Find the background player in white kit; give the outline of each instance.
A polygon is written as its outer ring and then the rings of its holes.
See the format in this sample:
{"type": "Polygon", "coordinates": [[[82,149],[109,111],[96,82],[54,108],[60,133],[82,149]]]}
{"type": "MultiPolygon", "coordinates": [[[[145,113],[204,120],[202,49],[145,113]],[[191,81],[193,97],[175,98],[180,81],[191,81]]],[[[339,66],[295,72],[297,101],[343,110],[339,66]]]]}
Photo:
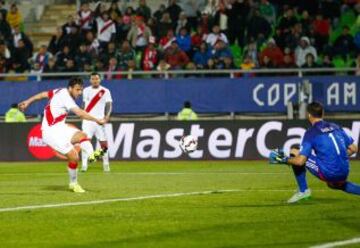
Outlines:
{"type": "Polygon", "coordinates": [[[44,115],[41,128],[43,141],[52,148],[67,157],[68,161],[68,169],[70,180],[69,189],[77,193],[82,193],[86,191],[77,183],[77,168],[79,157],[77,150],[72,146],[79,143],[81,150],[86,152],[89,156],[88,158],[90,162],[94,162],[102,157],[104,151],[98,150],[94,152],[92,145],[86,134],[78,129],[70,126],[65,123],[68,112],[73,112],[82,119],[84,119],[95,122],[100,125],[105,124],[106,120],[94,117],[77,106],[74,99],[78,98],[82,94],[83,88],[83,79],[76,77],[69,80],[68,87],[52,90],[39,93],[20,103],[19,108],[23,111],[31,104],[36,101],[47,98],[50,99],[44,111],[44,115]]]}
{"type": "MultiPolygon", "coordinates": [[[[101,81],[100,75],[95,72],[90,75],[90,83],[91,85],[85,88],[83,94],[84,110],[93,116],[100,119],[105,119],[108,123],[112,110],[112,99],[110,91],[106,88],[100,85],[101,81]]],[[[90,141],[94,135],[99,142],[103,152],[104,150],[103,163],[103,169],[106,173],[110,171],[108,149],[108,144],[104,126],[88,120],[83,120],[82,125],[82,129],[87,135],[90,141]]],[[[87,156],[86,152],[82,152],[82,171],[87,171],[88,167],[88,163],[87,156]]]]}

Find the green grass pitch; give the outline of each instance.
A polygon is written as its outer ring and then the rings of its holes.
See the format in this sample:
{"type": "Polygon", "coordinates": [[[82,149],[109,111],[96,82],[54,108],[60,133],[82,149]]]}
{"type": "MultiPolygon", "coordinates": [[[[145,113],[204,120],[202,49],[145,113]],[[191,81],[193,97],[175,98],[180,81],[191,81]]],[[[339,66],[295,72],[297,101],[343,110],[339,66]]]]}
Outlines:
{"type": "MultiPolygon", "coordinates": [[[[295,182],[288,166],[270,166],[264,161],[232,161],[140,162],[112,162],[112,172],[108,174],[103,173],[99,164],[89,168],[88,173],[79,173],[79,182],[88,191],[84,194],[77,194],[67,191],[68,180],[65,163],[0,163],[0,247],[130,247],[187,247],[221,247],[225,248],[242,247],[306,247],[333,241],[349,239],[360,236],[360,198],[330,189],[308,173],[309,183],[313,191],[313,199],[292,206],[285,203],[295,190],[295,182]],[[227,192],[202,195],[180,195],[176,197],[163,197],[78,206],[74,206],[1,212],[1,209],[22,206],[53,204],[146,196],[220,190],[239,190],[232,192],[227,192]]],[[[351,180],[360,183],[360,162],[352,162],[351,180]]]]}

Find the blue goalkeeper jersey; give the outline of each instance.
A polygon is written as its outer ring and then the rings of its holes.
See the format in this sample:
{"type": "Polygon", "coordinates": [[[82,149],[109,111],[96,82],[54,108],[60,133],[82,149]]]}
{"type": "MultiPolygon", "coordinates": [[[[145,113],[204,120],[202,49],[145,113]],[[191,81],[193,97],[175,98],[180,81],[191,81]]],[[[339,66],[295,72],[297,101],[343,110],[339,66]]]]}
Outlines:
{"type": "Polygon", "coordinates": [[[342,128],[335,124],[324,121],[319,121],[306,131],[301,145],[300,154],[306,156],[306,157],[315,159],[320,171],[325,175],[332,177],[338,175],[347,174],[349,171],[349,157],[347,154],[348,147],[355,141],[348,135],[345,132],[342,128]]]}

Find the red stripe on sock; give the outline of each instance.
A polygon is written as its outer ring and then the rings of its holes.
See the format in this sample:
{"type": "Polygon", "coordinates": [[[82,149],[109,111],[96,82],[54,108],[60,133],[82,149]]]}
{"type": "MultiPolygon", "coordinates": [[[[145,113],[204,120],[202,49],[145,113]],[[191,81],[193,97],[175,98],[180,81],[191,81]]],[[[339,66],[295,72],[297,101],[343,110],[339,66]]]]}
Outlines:
{"type": "Polygon", "coordinates": [[[68,168],[72,169],[76,169],[78,165],[78,163],[76,162],[69,162],[68,164],[68,168]]]}
{"type": "Polygon", "coordinates": [[[86,141],[90,141],[90,139],[88,138],[84,138],[80,140],[79,143],[86,142],[86,141]]]}

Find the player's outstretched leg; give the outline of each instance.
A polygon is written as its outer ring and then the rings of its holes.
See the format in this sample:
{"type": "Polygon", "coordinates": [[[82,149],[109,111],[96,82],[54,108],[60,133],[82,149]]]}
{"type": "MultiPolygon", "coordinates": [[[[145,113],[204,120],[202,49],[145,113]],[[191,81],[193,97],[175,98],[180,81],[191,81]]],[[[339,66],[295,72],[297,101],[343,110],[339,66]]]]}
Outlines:
{"type": "Polygon", "coordinates": [[[77,151],[74,149],[73,149],[67,154],[66,155],[68,159],[68,163],[69,183],[69,189],[75,192],[76,193],[83,193],[86,191],[78,184],[77,177],[77,171],[78,161],[79,159],[77,151]]]}
{"type": "Polygon", "coordinates": [[[100,141],[100,145],[102,150],[103,150],[104,153],[103,158],[103,168],[104,172],[110,172],[109,157],[108,150],[108,146],[107,141],[100,141]]]}
{"type": "Polygon", "coordinates": [[[347,181],[343,183],[327,183],[328,187],[333,188],[331,189],[336,189],[341,190],[347,193],[351,194],[360,195],[360,185],[356,184],[347,181]]]}

